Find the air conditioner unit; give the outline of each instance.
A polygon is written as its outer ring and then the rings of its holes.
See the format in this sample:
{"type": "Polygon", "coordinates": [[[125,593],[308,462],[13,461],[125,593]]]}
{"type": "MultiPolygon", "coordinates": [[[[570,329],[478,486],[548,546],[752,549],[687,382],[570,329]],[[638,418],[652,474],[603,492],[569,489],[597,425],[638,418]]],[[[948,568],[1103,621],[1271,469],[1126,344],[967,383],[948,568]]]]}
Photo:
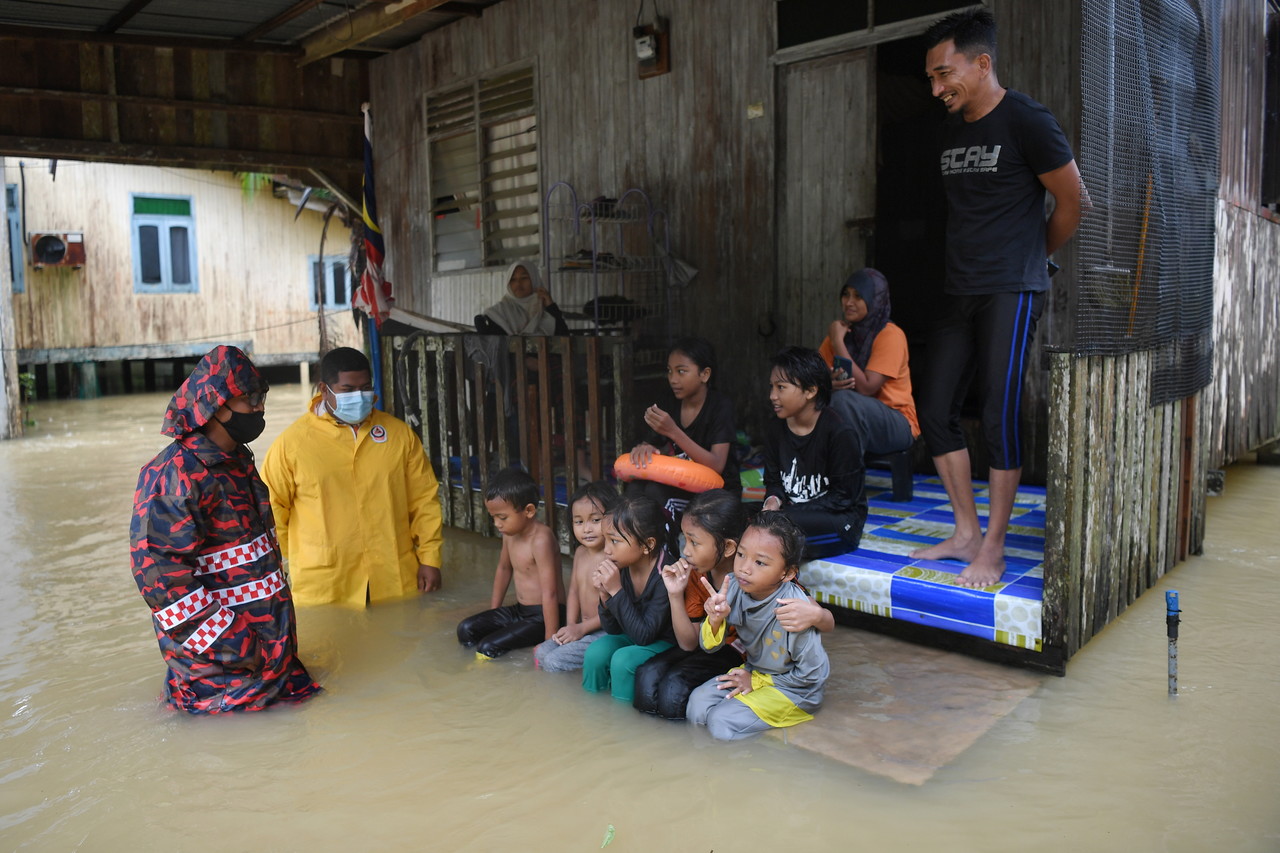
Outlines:
{"type": "Polygon", "coordinates": [[[31,260],[34,269],[39,270],[47,266],[71,267],[78,269],[85,265],[86,256],[82,232],[65,232],[61,233],[31,233],[30,238],[31,260]]]}

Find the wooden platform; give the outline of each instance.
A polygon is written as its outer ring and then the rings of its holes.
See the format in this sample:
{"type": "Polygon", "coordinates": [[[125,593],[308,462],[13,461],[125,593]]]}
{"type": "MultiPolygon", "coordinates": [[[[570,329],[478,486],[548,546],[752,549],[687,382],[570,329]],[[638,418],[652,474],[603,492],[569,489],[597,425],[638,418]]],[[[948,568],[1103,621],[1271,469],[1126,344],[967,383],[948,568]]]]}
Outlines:
{"type": "Polygon", "coordinates": [[[822,636],[832,667],[823,705],[812,721],[768,734],[826,757],[905,784],[921,785],[961,754],[1039,687],[1045,676],[864,631],[840,628],[822,636]]]}

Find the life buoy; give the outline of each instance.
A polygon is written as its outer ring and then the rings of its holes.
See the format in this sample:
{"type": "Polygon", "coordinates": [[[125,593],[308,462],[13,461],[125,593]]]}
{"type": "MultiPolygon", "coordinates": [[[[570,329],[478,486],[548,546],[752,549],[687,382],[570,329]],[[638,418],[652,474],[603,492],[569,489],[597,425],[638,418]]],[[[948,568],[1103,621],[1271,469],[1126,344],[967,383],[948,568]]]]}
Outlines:
{"type": "Polygon", "coordinates": [[[629,453],[620,455],[614,464],[614,471],[619,480],[626,482],[639,479],[661,483],[692,493],[700,493],[711,489],[722,488],[724,484],[722,476],[706,466],[691,460],[665,455],[654,454],[645,468],[641,468],[633,464],[629,453]]]}

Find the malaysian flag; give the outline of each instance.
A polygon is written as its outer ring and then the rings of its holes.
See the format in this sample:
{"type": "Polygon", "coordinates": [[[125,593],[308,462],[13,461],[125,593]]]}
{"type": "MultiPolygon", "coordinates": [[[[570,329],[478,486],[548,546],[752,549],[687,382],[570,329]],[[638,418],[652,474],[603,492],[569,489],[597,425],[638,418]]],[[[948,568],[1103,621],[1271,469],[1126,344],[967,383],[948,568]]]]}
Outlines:
{"type": "Polygon", "coordinates": [[[382,270],[385,252],[383,237],[377,223],[369,103],[364,103],[361,108],[364,115],[364,173],[362,181],[362,216],[364,224],[364,239],[366,262],[360,285],[353,296],[353,306],[373,318],[376,328],[380,328],[383,321],[387,318],[394,299],[391,293],[391,283],[384,279],[382,270]]]}

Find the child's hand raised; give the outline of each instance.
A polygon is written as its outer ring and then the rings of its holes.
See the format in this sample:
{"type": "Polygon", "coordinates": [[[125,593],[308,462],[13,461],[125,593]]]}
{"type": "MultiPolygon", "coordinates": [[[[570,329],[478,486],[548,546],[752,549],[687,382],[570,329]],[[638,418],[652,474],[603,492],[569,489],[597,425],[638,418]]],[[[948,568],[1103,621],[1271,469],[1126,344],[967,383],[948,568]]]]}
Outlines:
{"type": "Polygon", "coordinates": [[[675,422],[668,413],[655,404],[645,410],[644,417],[645,423],[658,434],[669,438],[673,437],[675,422]]]}
{"type": "MultiPolygon", "coordinates": [[[[708,622],[713,630],[718,628],[727,618],[729,611],[726,592],[715,590],[706,576],[701,576],[700,581],[709,594],[709,598],[704,603],[704,609],[708,622]]],[[[727,586],[730,579],[726,578],[723,586],[727,586]]]]}
{"type": "Polygon", "coordinates": [[[683,557],[675,562],[662,568],[661,573],[664,584],[671,595],[681,594],[685,591],[692,568],[683,557]]]}
{"type": "Polygon", "coordinates": [[[621,591],[621,585],[619,568],[613,560],[607,559],[600,563],[593,573],[593,585],[599,590],[612,596],[621,591]]]}

